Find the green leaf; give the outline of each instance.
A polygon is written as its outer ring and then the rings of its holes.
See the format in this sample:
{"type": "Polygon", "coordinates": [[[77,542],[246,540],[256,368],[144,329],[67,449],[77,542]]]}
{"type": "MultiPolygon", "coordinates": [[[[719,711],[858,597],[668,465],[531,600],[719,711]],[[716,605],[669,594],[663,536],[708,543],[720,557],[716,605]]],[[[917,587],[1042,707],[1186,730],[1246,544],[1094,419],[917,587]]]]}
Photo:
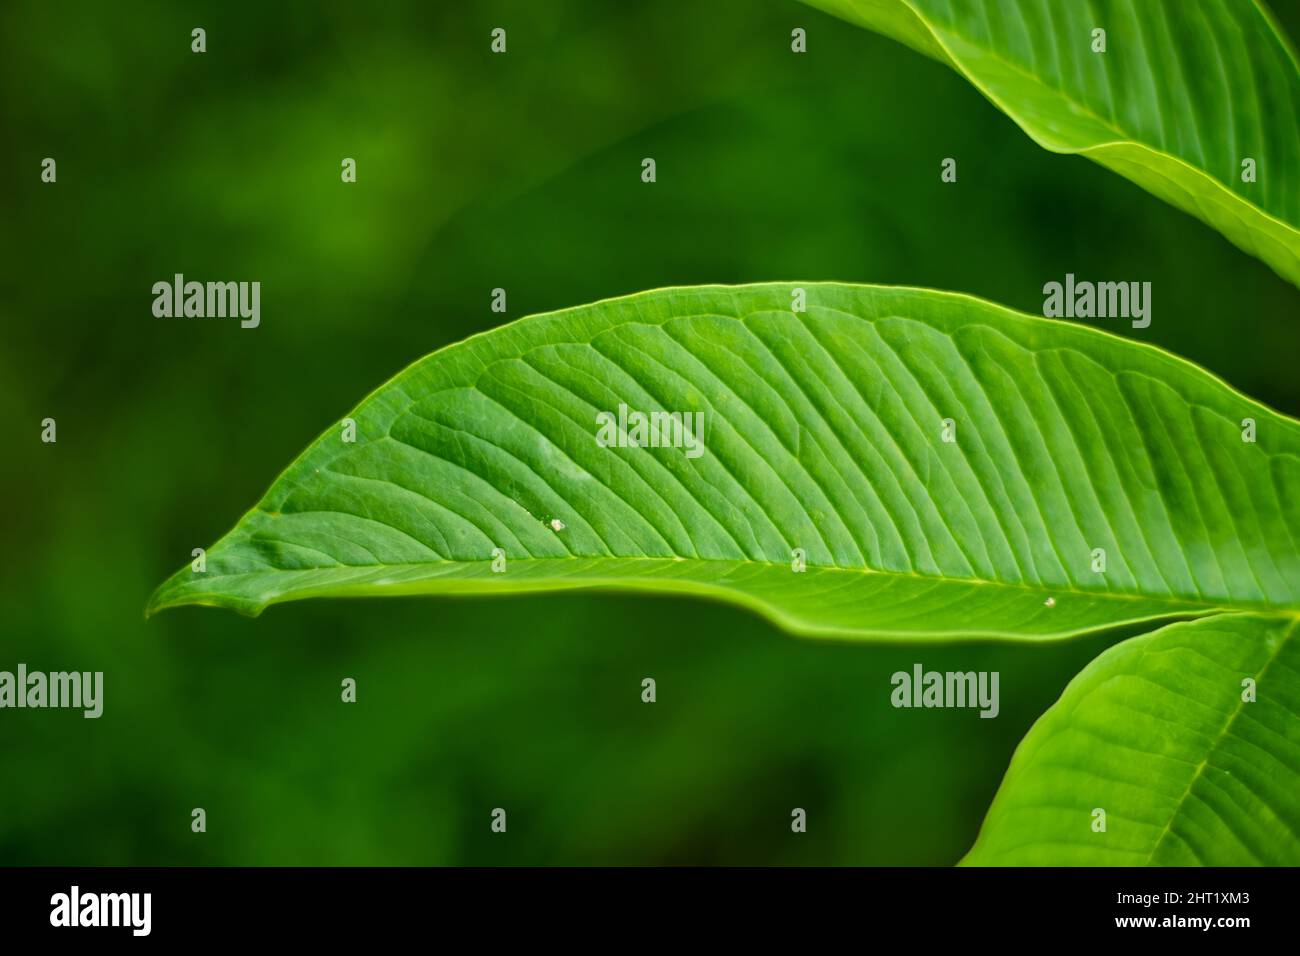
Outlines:
{"type": "Polygon", "coordinates": [[[804,0],[846,20],[876,30],[952,67],[1042,146],[1057,153],[1082,153],[1177,207],[1196,216],[1300,286],[1300,68],[1293,48],[1262,3],[1251,0],[1092,0],[1085,2],[1036,0],[804,0]],[[1105,29],[1106,52],[1093,52],[1093,29],[1105,29]],[[1242,181],[1246,158],[1255,162],[1255,182],[1242,181]]]}
{"type": "Polygon", "coordinates": [[[1174,624],[1107,650],[1076,677],[1020,744],[965,865],[1300,865],[1300,658],[1296,616],[1223,615],[1195,622],[1174,624]],[[1093,831],[1097,809],[1105,812],[1105,832],[1093,831]],[[1254,701],[1248,700],[1247,680],[1254,682],[1254,701]]]}
{"type": "Polygon", "coordinates": [[[311,597],[514,592],[600,587],[708,595],[752,608],[793,632],[842,636],[1039,638],[1300,601],[1300,425],[1239,395],[1204,371],[1158,350],[1081,326],[1030,317],[969,297],[924,290],[806,283],[807,311],[792,312],[794,284],[659,290],[521,320],[427,356],[378,389],[354,410],[355,443],[335,423],[279,477],[259,504],[207,552],[205,571],[183,568],[155,592],[148,611],[186,604],[221,605],[254,615],[275,602],[311,597]],[[671,447],[600,447],[597,419],[622,405],[632,412],[703,413],[702,454],[671,447]],[[1254,419],[1258,441],[1242,441],[1242,420],[1254,419]],[[505,552],[505,573],[492,571],[494,548],[505,552]],[[806,553],[806,571],[793,572],[793,549],[806,553]],[[1105,549],[1105,571],[1094,570],[1094,549],[1105,549]]]}

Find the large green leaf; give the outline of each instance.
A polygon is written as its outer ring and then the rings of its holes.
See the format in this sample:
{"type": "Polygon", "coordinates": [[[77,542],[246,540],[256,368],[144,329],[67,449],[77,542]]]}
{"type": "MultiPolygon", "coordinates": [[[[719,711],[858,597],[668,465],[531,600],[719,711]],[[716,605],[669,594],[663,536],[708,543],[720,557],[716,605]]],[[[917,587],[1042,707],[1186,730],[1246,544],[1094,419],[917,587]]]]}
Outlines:
{"type": "Polygon", "coordinates": [[[1103,653],[1078,676],[1020,744],[975,844],[963,862],[976,865],[1300,865],[1300,643],[1295,616],[1224,615],[1176,625],[1125,642],[1103,653]],[[1104,810],[1105,829],[1093,826],[1104,810]]]}
{"type": "Polygon", "coordinates": [[[1204,371],[1165,353],[1088,328],[1030,317],[968,297],[922,290],[807,283],[660,290],[521,320],[429,355],[380,388],[348,415],[357,425],[353,444],[335,423],[281,475],[258,505],[206,554],[206,570],[182,569],[155,592],[149,610],[185,604],[224,605],[253,615],[274,602],[318,596],[504,592],[602,586],[710,595],[751,607],[795,632],[831,635],[1048,637],[1229,609],[1298,604],[1300,593],[1300,426],[1234,392],[1204,371]],[[691,458],[683,448],[601,448],[596,417],[622,405],[633,411],[704,413],[703,453],[691,458]],[[1242,441],[1242,421],[1254,419],[1258,441],[1242,441]],[[795,286],[806,292],[807,311],[792,311],[795,286]],[[792,550],[806,552],[807,571],[793,572],[792,550]],[[491,570],[497,548],[507,557],[504,574],[491,570]],[[1094,570],[1094,549],[1105,549],[1105,571],[1094,570]]]}
{"type": "Polygon", "coordinates": [[[1083,154],[1123,175],[1168,202],[1198,217],[1296,284],[1300,284],[1300,71],[1295,52],[1262,3],[1253,0],[868,0],[804,0],[845,19],[888,35],[954,68],[1044,147],[1055,152],[1083,154]],[[1105,29],[1106,52],[1093,52],[1093,29],[1105,29]],[[1243,181],[1243,160],[1255,161],[1255,182],[1243,181]]]}

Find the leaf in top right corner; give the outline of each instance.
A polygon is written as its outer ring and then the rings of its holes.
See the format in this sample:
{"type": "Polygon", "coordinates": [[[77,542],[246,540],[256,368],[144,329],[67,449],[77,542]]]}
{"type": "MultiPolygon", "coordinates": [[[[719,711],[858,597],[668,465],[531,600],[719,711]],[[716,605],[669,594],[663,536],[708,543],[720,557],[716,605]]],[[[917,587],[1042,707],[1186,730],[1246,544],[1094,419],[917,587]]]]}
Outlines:
{"type": "Polygon", "coordinates": [[[1300,286],[1300,71],[1294,46],[1261,0],[805,0],[845,20],[878,31],[954,68],[1046,150],[1085,155],[1201,220],[1300,286]]]}

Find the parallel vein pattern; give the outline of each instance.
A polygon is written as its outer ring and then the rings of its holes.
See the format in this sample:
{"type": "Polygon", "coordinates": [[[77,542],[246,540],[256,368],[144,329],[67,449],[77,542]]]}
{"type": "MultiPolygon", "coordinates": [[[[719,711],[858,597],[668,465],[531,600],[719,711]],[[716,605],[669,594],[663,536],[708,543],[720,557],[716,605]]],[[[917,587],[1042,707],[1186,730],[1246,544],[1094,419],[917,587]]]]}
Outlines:
{"type": "Polygon", "coordinates": [[[1203,221],[1295,283],[1300,285],[1300,70],[1294,48],[1259,0],[838,0],[804,0],[849,21],[877,30],[955,68],[1047,150],[1085,154],[1203,221]],[[1106,30],[1105,52],[1093,52],[1095,29],[1106,30]],[[1243,178],[1245,160],[1253,161],[1253,182],[1243,178]]]}
{"type": "Polygon", "coordinates": [[[766,612],[794,630],[821,633],[1052,635],[1154,618],[1203,614],[1222,607],[1295,606],[1300,598],[1300,425],[1253,403],[1184,361],[1095,331],[1020,315],[968,297],[905,289],[806,283],[807,312],[791,312],[791,284],[663,290],[526,319],[435,353],[404,371],[349,413],[358,428],[353,444],[334,425],[280,477],[257,507],[208,553],[206,572],[180,571],[156,593],[152,607],[215,602],[253,613],[276,601],[316,595],[590,586],[665,588],[721,595],[766,612]],[[704,414],[703,453],[693,458],[681,447],[601,447],[597,415],[620,409],[704,414]],[[489,571],[494,548],[505,552],[506,573],[489,571]],[[1241,440],[1245,418],[1256,420],[1257,442],[1241,440]],[[805,553],[808,572],[792,573],[793,550],[805,553]]]}

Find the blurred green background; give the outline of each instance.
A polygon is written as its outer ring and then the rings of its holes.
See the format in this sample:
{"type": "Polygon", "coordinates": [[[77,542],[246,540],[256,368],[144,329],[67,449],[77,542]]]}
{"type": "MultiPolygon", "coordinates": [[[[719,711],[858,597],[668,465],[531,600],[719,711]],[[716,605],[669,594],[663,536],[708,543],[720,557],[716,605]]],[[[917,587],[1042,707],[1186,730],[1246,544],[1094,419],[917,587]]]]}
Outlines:
{"type": "MultiPolygon", "coordinates": [[[[1153,282],[1153,325],[1141,333],[1111,319],[1096,324],[1173,349],[1284,412],[1300,414],[1300,293],[1203,225],[1084,159],[1044,153],[953,72],[889,41],[787,0],[391,2],[8,3],[0,11],[0,489],[0,669],[104,670],[106,712],[0,710],[0,864],[953,864],[969,846],[1017,741],[1075,673],[1116,636],[1052,645],[877,646],[793,639],[741,611],[696,601],[594,593],[492,600],[399,599],[281,605],[256,620],[194,607],[142,619],[150,589],[231,526],[310,439],[414,358],[502,321],[488,309],[492,287],[508,289],[509,318],[664,285],[792,279],[912,284],[964,291],[1039,313],[1044,282],[1065,276],[1153,282]],[[1000,670],[1002,712],[893,710],[888,676],[918,661],[931,669],[1000,670]],[[262,282],[262,324],[153,318],[151,285],[179,271],[193,278],[262,282]],[[490,54],[489,31],[507,28],[508,54],[490,54]],[[940,183],[940,159],[958,159],[958,183],[940,183]],[[509,811],[508,834],[488,831],[495,806],[509,811]],[[57,158],[58,184],[39,182],[43,157],[57,158]],[[341,158],[357,159],[358,183],[340,183],[341,158]],[[40,443],[40,421],[57,419],[58,444],[40,443]],[[342,678],[358,680],[358,703],[340,703],[342,678]],[[793,27],[808,30],[808,53],[790,53],[793,27]],[[644,676],[658,680],[658,703],[640,703],[644,676]],[[808,833],[790,833],[794,806],[808,810],[808,833]],[[208,832],[190,832],[191,808],[207,809],[208,832]],[[206,28],[208,53],[189,52],[194,26],[206,28]],[[645,156],[657,159],[658,183],[639,181],[645,156]]],[[[1274,8],[1295,38],[1300,12],[1289,1],[1274,8]]]]}

